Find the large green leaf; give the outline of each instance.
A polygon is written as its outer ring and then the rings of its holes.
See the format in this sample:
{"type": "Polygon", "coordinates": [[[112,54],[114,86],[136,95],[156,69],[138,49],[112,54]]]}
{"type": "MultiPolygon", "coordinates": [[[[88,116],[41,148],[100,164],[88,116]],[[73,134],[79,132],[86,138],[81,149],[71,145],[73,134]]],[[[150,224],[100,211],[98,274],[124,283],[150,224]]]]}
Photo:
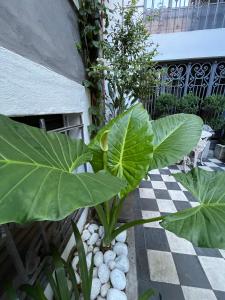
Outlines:
{"type": "Polygon", "coordinates": [[[180,160],[186,155],[195,147],[198,142],[200,138],[203,124],[201,118],[195,115],[187,114],[178,114],[161,118],[155,121],[152,121],[152,126],[154,134],[154,144],[153,159],[151,160],[150,169],[162,168],[170,165],[175,163],[180,160]]]}
{"type": "Polygon", "coordinates": [[[125,184],[110,174],[102,171],[96,174],[85,173],[77,174],[73,174],[74,169],[91,158],[91,154],[86,145],[80,140],[72,140],[65,135],[54,133],[46,133],[42,130],[18,123],[11,120],[4,116],[0,116],[0,224],[11,222],[22,223],[37,220],[58,220],[64,218],[78,208],[89,206],[93,206],[109,199],[120,191],[125,184]]]}
{"type": "Polygon", "coordinates": [[[197,246],[213,248],[221,248],[225,249],[225,172],[212,172],[203,170],[199,168],[197,168],[186,174],[175,174],[176,179],[182,183],[200,202],[198,206],[188,209],[166,216],[161,223],[164,228],[175,233],[177,235],[187,239],[197,246]]]}
{"type": "Polygon", "coordinates": [[[93,161],[93,165],[95,169],[103,168],[103,152],[100,146],[100,141],[104,131],[109,130],[108,135],[107,168],[111,174],[126,180],[128,184],[126,188],[122,191],[121,196],[124,196],[138,185],[140,181],[145,175],[148,169],[150,160],[152,157],[152,152],[153,148],[152,144],[153,134],[148,114],[141,104],[137,104],[121,115],[111,121],[107,126],[102,129],[91,144],[90,147],[93,151],[94,158],[93,161]]]}

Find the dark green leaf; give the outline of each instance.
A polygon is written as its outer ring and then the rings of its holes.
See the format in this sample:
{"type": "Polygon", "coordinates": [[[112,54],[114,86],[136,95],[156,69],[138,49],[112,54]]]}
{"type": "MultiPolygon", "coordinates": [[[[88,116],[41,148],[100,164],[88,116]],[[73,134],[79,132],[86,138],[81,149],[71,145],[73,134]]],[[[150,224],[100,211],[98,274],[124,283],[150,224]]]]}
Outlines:
{"type": "Polygon", "coordinates": [[[199,205],[195,207],[188,209],[166,216],[160,224],[166,229],[173,232],[179,236],[187,239],[192,242],[195,246],[213,248],[221,248],[225,249],[225,183],[225,172],[210,172],[199,168],[195,168],[190,172],[186,174],[174,174],[175,178],[199,200],[199,205]]]}
{"type": "Polygon", "coordinates": [[[73,174],[73,170],[90,159],[92,155],[85,144],[80,140],[72,140],[64,134],[49,133],[47,134],[42,130],[18,123],[11,120],[4,116],[0,116],[0,175],[1,179],[0,196],[0,224],[11,222],[23,223],[38,220],[58,220],[62,219],[80,207],[94,206],[109,199],[119,192],[125,185],[124,183],[105,172],[100,172],[96,174],[88,173],[73,174]]]}
{"type": "Polygon", "coordinates": [[[146,291],[137,299],[140,300],[148,300],[153,296],[155,296],[155,292],[154,289],[150,289],[146,291]]]}
{"type": "Polygon", "coordinates": [[[39,284],[34,285],[36,286],[32,286],[30,285],[26,284],[22,286],[21,289],[22,290],[30,297],[32,298],[30,299],[39,300],[47,300],[47,299],[44,294],[44,291],[39,284]]]}

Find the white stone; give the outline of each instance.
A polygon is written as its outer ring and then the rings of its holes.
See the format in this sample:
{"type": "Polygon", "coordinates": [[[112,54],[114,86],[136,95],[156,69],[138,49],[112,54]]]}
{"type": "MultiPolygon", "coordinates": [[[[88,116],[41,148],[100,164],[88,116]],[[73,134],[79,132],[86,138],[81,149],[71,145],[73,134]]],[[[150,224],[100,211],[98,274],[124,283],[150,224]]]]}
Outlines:
{"type": "Polygon", "coordinates": [[[90,225],[91,224],[87,223],[84,228],[87,229],[90,225]]]}
{"type": "Polygon", "coordinates": [[[105,300],[107,299],[100,296],[99,297],[98,295],[97,300],[105,300]]]}
{"type": "Polygon", "coordinates": [[[80,279],[80,275],[76,272],[75,271],[75,275],[77,283],[78,284],[80,284],[81,280],[80,279]]]}
{"type": "Polygon", "coordinates": [[[96,232],[99,228],[97,224],[90,224],[88,228],[88,230],[91,232],[89,233],[93,233],[96,232]]]}
{"type": "MultiPolygon", "coordinates": [[[[114,269],[114,271],[113,269],[110,275],[110,278],[112,285],[115,289],[122,290],[124,290],[126,286],[126,278],[124,273],[118,269],[114,269]]],[[[115,299],[117,299],[116,297],[115,299]]]]}
{"type": "Polygon", "coordinates": [[[119,290],[112,288],[111,287],[108,291],[107,296],[107,300],[127,300],[127,297],[125,293],[119,290]]]}
{"type": "Polygon", "coordinates": [[[74,270],[76,270],[78,262],[79,262],[79,257],[77,256],[75,256],[72,261],[72,266],[74,270]]]}
{"type": "Polygon", "coordinates": [[[116,255],[116,253],[111,250],[109,250],[105,252],[104,255],[104,261],[106,264],[110,261],[115,259],[116,255]]]}
{"type": "Polygon", "coordinates": [[[117,257],[115,261],[116,265],[116,268],[120,270],[125,273],[127,273],[129,270],[129,261],[127,257],[128,256],[122,255],[121,255],[117,257]]]}
{"type": "Polygon", "coordinates": [[[98,269],[98,276],[102,284],[103,284],[109,281],[110,271],[107,265],[105,264],[101,264],[98,269]]]}
{"type": "Polygon", "coordinates": [[[92,253],[88,253],[86,257],[87,267],[89,269],[90,269],[92,258],[92,253]]]}
{"type": "Polygon", "coordinates": [[[94,264],[97,268],[98,267],[103,263],[103,253],[100,251],[98,251],[94,256],[94,264]]]}
{"type": "Polygon", "coordinates": [[[89,252],[93,252],[93,248],[95,248],[91,245],[89,246],[88,247],[87,251],[89,252]]]}
{"type": "Polygon", "coordinates": [[[115,244],[115,239],[113,239],[111,243],[112,246],[116,245],[115,244]]]}
{"type": "Polygon", "coordinates": [[[93,245],[97,242],[99,237],[97,233],[93,233],[90,238],[87,242],[88,245],[93,245]]]}
{"type": "Polygon", "coordinates": [[[114,247],[113,250],[117,255],[117,256],[121,255],[125,255],[126,257],[128,254],[128,248],[126,244],[125,243],[117,242],[114,247]]]}
{"type": "Polygon", "coordinates": [[[101,243],[101,239],[99,239],[98,241],[97,239],[96,246],[100,247],[101,243]]]}
{"type": "Polygon", "coordinates": [[[90,237],[91,235],[89,231],[90,230],[85,229],[82,234],[82,236],[81,236],[83,241],[87,241],[90,237]]]}
{"type": "Polygon", "coordinates": [[[98,252],[99,251],[99,247],[94,247],[93,252],[94,254],[98,252]]]}
{"type": "Polygon", "coordinates": [[[100,237],[103,238],[104,234],[104,228],[105,227],[101,226],[100,225],[99,230],[98,232],[100,237]]]}
{"type": "Polygon", "coordinates": [[[108,266],[110,270],[113,270],[116,266],[116,262],[113,260],[112,260],[108,262],[108,266]]]}
{"type": "Polygon", "coordinates": [[[91,293],[91,298],[90,296],[91,300],[92,300],[96,299],[100,292],[101,284],[100,280],[97,278],[93,278],[92,282],[91,293]]]}
{"type": "Polygon", "coordinates": [[[117,242],[122,242],[123,244],[126,240],[127,236],[127,231],[126,230],[120,233],[120,234],[115,237],[117,238],[115,238],[117,242]]]}
{"type": "Polygon", "coordinates": [[[93,269],[93,278],[98,277],[98,269],[99,268],[95,267],[93,269]]]}
{"type": "Polygon", "coordinates": [[[101,290],[100,293],[102,297],[106,297],[108,291],[110,287],[110,285],[108,282],[106,283],[101,286],[101,290]]]}

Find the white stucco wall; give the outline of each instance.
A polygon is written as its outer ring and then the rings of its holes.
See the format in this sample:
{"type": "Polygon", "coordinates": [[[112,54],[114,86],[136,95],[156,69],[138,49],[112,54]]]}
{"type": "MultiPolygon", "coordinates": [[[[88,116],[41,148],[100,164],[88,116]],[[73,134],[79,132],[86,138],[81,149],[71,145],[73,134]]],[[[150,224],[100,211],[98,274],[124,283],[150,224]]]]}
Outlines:
{"type": "Polygon", "coordinates": [[[155,58],[156,61],[162,61],[179,60],[186,59],[207,58],[214,57],[212,58],[221,57],[225,57],[225,28],[220,28],[218,29],[213,29],[193,31],[185,32],[181,32],[161,34],[155,34],[151,36],[152,41],[159,45],[158,50],[159,54],[155,58]]]}
{"type": "Polygon", "coordinates": [[[88,111],[90,104],[90,100],[88,92],[82,85],[59,74],[47,68],[21,56],[0,46],[0,114],[11,116],[40,115],[43,114],[57,114],[82,113],[83,121],[85,126],[84,131],[85,137],[85,141],[88,141],[88,136],[87,127],[90,123],[88,111]]]}

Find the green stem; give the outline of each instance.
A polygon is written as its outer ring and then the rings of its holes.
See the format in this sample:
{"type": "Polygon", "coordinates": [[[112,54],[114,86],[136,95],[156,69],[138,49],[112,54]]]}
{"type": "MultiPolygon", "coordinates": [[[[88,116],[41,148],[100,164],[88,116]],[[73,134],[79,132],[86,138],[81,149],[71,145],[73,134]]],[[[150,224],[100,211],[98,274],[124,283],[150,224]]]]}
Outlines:
{"type": "Polygon", "coordinates": [[[147,219],[141,219],[132,221],[125,224],[121,226],[115,230],[114,231],[112,234],[112,239],[113,239],[118,235],[125,230],[135,226],[135,225],[139,225],[147,223],[159,221],[164,219],[166,217],[164,216],[159,216],[159,217],[147,219]]]}

